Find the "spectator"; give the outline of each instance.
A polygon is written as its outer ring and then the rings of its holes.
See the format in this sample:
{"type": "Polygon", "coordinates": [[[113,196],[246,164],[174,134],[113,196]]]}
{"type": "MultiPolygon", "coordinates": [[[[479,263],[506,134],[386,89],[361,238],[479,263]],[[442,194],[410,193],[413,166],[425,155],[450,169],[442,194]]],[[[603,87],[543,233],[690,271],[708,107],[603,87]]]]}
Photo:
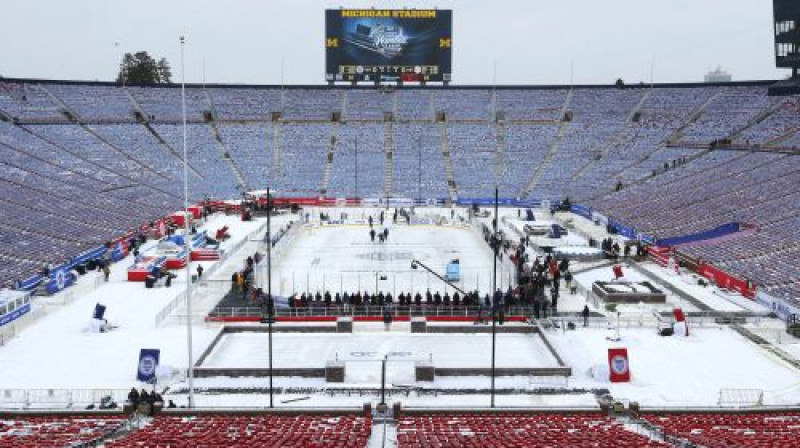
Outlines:
{"type": "Polygon", "coordinates": [[[588,305],[586,303],[582,311],[582,314],[584,322],[584,327],[588,327],[588,320],[590,312],[588,305]]]}
{"type": "Polygon", "coordinates": [[[131,388],[131,389],[128,394],[127,398],[128,402],[132,404],[134,406],[138,406],[140,398],[139,393],[135,388],[131,388]]]}
{"type": "Polygon", "coordinates": [[[392,316],[391,307],[389,306],[384,306],[383,311],[383,320],[385,327],[385,331],[389,331],[391,326],[392,320],[392,316]]]}

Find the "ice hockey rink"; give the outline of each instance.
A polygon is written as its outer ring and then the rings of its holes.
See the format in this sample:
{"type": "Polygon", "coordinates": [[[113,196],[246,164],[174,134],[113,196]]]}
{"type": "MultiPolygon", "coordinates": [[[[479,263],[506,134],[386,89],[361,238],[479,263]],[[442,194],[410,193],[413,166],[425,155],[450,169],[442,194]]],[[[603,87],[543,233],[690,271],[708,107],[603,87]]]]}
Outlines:
{"type": "MultiPolygon", "coordinates": [[[[378,221],[378,212],[373,212],[376,216],[374,227],[376,233],[388,229],[388,238],[384,243],[370,240],[370,224],[305,224],[282,253],[279,263],[273,267],[273,290],[283,295],[299,292],[337,292],[376,291],[390,292],[395,296],[401,293],[430,290],[436,292],[453,294],[454,290],[421,268],[414,270],[411,266],[412,260],[417,260],[442,275],[451,260],[460,260],[461,280],[453,282],[461,289],[467,291],[478,290],[483,294],[491,291],[493,265],[491,252],[478,231],[458,223],[408,225],[404,223],[392,224],[390,217],[383,226],[378,221]]],[[[504,290],[509,284],[509,267],[502,262],[498,270],[497,286],[504,290]]]]}

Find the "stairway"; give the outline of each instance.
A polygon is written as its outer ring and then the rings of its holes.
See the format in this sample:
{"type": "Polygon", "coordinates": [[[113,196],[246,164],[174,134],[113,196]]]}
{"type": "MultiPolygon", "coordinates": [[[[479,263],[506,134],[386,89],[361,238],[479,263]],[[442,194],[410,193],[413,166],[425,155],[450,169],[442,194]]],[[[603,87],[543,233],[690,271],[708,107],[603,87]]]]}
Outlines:
{"type": "Polygon", "coordinates": [[[527,197],[538,185],[545,170],[550,164],[554,155],[557,153],[569,123],[563,119],[570,108],[572,99],[574,95],[574,90],[570,89],[561,108],[560,115],[561,116],[558,133],[550,145],[548,152],[534,173],[529,183],[517,196],[521,198],[527,197]]]}
{"type": "Polygon", "coordinates": [[[522,190],[518,196],[520,198],[525,198],[537,187],[546,169],[550,164],[554,155],[558,152],[569,122],[561,121],[558,132],[555,138],[551,143],[548,152],[545,157],[539,165],[533,175],[528,185],[522,190]]]}
{"type": "Polygon", "coordinates": [[[384,125],[384,144],[385,158],[384,181],[384,197],[388,198],[392,196],[393,192],[394,179],[393,172],[393,157],[395,149],[395,141],[394,137],[395,129],[392,121],[387,121],[384,125]]]}
{"type": "Polygon", "coordinates": [[[683,132],[700,118],[703,114],[708,105],[720,96],[721,92],[717,92],[709,98],[695,110],[685,123],[673,132],[666,140],[667,143],[677,143],[683,136],[683,132]]]}
{"type": "Polygon", "coordinates": [[[448,130],[446,121],[439,124],[440,134],[440,142],[441,150],[444,161],[445,174],[447,182],[449,195],[451,199],[455,199],[457,196],[457,190],[449,147],[448,130]]]}
{"type": "Polygon", "coordinates": [[[766,110],[761,111],[760,113],[748,121],[746,124],[729,135],[727,138],[732,141],[736,141],[743,133],[759,124],[774,114],[779,111],[782,106],[780,102],[766,110]]]}
{"type": "Polygon", "coordinates": [[[335,122],[332,128],[332,134],[329,143],[329,148],[323,172],[322,181],[320,187],[320,196],[325,197],[328,193],[329,184],[332,172],[336,146],[338,142],[341,123],[335,122]]]}
{"type": "Polygon", "coordinates": [[[496,126],[496,133],[495,137],[496,143],[495,164],[495,168],[494,172],[496,181],[499,184],[502,178],[506,176],[508,163],[506,151],[507,149],[507,126],[503,123],[498,123],[496,126]]]}
{"type": "Polygon", "coordinates": [[[606,157],[611,150],[621,145],[627,140],[635,140],[638,135],[637,128],[639,124],[633,123],[633,119],[637,115],[652,92],[652,90],[647,90],[628,115],[627,120],[602,147],[599,152],[599,158],[595,159],[591,158],[580,168],[572,178],[572,180],[576,180],[582,177],[595,162],[606,157]],[[630,131],[633,131],[632,136],[630,131]]]}
{"type": "Polygon", "coordinates": [[[628,117],[627,121],[632,122],[634,118],[641,110],[643,106],[652,93],[652,89],[647,90],[639,101],[632,110],[628,117]]]}
{"type": "Polygon", "coordinates": [[[233,159],[226,145],[222,139],[218,129],[216,121],[212,121],[208,127],[209,130],[217,143],[222,156],[222,160],[226,162],[237,180],[237,185],[241,186],[246,191],[253,190],[233,159]]]}
{"type": "Polygon", "coordinates": [[[203,89],[203,93],[209,108],[212,119],[209,123],[209,127],[215,139],[222,154],[222,159],[228,163],[237,180],[237,185],[239,185],[246,191],[250,191],[252,189],[248,181],[242,173],[232,156],[219,131],[217,123],[217,114],[212,100],[207,90],[203,89]]]}
{"type": "MultiPolygon", "coordinates": [[[[183,164],[183,158],[182,151],[178,152],[176,148],[172,148],[170,144],[164,140],[152,126],[149,121],[149,116],[144,110],[132,94],[125,87],[123,89],[134,107],[135,111],[139,113],[143,120],[139,123],[144,126],[151,135],[159,142],[160,146],[170,154],[178,159],[183,164]]],[[[188,170],[200,179],[204,178],[198,170],[192,167],[191,163],[188,163],[188,170]]]]}
{"type": "Polygon", "coordinates": [[[282,179],[283,172],[282,171],[282,158],[280,148],[280,133],[282,125],[280,121],[277,121],[272,123],[273,155],[272,165],[273,169],[272,176],[273,178],[272,183],[277,184],[280,179],[282,179]]]}

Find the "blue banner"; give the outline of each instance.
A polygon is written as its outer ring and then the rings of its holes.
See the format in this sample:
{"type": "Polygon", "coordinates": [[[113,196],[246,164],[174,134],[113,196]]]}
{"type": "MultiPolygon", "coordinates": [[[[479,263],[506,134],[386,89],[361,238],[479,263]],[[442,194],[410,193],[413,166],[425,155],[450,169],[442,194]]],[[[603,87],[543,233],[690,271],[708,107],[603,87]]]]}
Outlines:
{"type": "Polygon", "coordinates": [[[146,383],[154,383],[156,379],[156,370],[159,364],[160,354],[160,349],[141,349],[139,359],[137,371],[137,380],[146,383]]]}
{"type": "Polygon", "coordinates": [[[582,205],[571,205],[571,212],[590,220],[592,220],[592,211],[590,207],[582,205]]]}
{"type": "MultiPolygon", "coordinates": [[[[542,205],[542,201],[530,199],[526,200],[519,200],[515,198],[502,197],[498,199],[498,205],[502,206],[521,207],[532,207],[537,208],[542,205]]],[[[495,202],[494,197],[484,197],[480,198],[459,198],[454,202],[460,206],[471,206],[476,203],[479,206],[493,206],[495,202]]],[[[556,206],[561,203],[558,201],[550,201],[551,206],[556,206]]]]}
{"type": "Polygon", "coordinates": [[[102,320],[104,318],[104,314],[106,310],[106,306],[97,303],[94,310],[93,314],[93,318],[102,320]]]}
{"type": "Polygon", "coordinates": [[[64,266],[51,270],[50,280],[46,283],[46,291],[50,294],[55,294],[64,289],[73,285],[77,280],[76,276],[70,269],[72,268],[68,265],[64,265],[64,266]]]}
{"type": "Polygon", "coordinates": [[[739,231],[740,227],[739,223],[728,223],[709,230],[693,234],[669,238],[662,239],[658,241],[659,246],[671,246],[707,240],[733,234],[739,231]]]}
{"type": "Polygon", "coordinates": [[[6,314],[0,315],[0,326],[3,326],[15,320],[23,315],[28,313],[31,307],[29,303],[23,305],[11,312],[6,314]]]}

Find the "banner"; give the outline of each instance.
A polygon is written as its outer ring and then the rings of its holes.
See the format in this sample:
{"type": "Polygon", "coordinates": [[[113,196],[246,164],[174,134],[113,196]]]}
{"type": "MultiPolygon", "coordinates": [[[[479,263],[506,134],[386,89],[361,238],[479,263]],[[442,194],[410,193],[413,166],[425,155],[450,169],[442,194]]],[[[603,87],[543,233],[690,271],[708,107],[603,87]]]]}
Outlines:
{"type": "Polygon", "coordinates": [[[160,349],[141,349],[139,359],[137,371],[137,380],[146,383],[154,383],[156,378],[156,370],[159,364],[160,354],[160,349]]]}
{"type": "Polygon", "coordinates": [[[800,301],[788,299],[783,299],[771,295],[760,289],[755,296],[755,301],[767,307],[781,319],[785,321],[791,320],[792,316],[800,316],[800,301]]]}
{"type": "Polygon", "coordinates": [[[709,230],[692,234],[662,239],[658,240],[659,246],[674,246],[684,244],[689,244],[721,237],[731,235],[740,231],[740,223],[728,223],[709,230]]]}
{"type": "Polygon", "coordinates": [[[689,336],[689,329],[685,314],[681,308],[674,308],[673,312],[676,323],[674,327],[676,334],[687,337],[689,336]]]}
{"type": "Polygon", "coordinates": [[[754,299],[755,295],[755,286],[742,279],[735,277],[730,274],[707,263],[703,263],[698,267],[697,272],[700,275],[711,280],[719,287],[723,289],[735,290],[747,298],[754,299]]]}
{"type": "Polygon", "coordinates": [[[98,302],[95,306],[93,314],[93,319],[97,319],[101,320],[105,317],[104,316],[106,310],[106,306],[102,305],[98,302]]]}
{"type": "Polygon", "coordinates": [[[575,214],[591,220],[593,217],[593,213],[590,207],[582,205],[576,205],[571,205],[570,211],[575,214]]]}
{"type": "Polygon", "coordinates": [[[610,379],[611,383],[630,382],[630,374],[628,354],[626,348],[608,348],[608,359],[610,374],[610,379]]]}

